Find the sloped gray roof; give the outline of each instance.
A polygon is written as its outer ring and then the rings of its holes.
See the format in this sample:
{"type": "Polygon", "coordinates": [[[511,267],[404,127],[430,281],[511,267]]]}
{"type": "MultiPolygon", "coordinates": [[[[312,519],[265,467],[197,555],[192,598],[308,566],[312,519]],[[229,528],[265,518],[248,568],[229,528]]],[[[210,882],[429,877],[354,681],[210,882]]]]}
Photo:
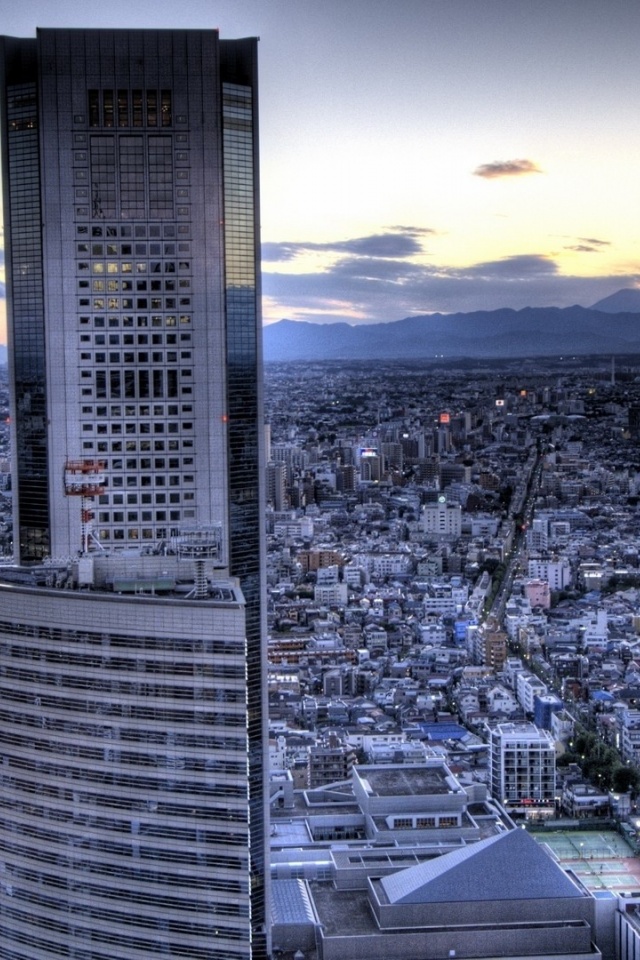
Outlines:
{"type": "Polygon", "coordinates": [[[308,892],[303,881],[298,879],[286,879],[282,880],[273,880],[271,886],[271,911],[273,924],[289,924],[314,923],[314,913],[310,903],[308,892]]]}
{"type": "Polygon", "coordinates": [[[483,901],[576,898],[583,897],[584,893],[524,829],[514,829],[383,878],[380,883],[390,903],[445,903],[483,901]]]}

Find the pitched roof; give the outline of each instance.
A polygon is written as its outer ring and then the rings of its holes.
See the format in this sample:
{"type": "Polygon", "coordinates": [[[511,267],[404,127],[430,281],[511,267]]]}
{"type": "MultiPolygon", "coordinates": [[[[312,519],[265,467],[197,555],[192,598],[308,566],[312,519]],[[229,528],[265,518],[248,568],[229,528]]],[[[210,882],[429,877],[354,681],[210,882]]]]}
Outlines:
{"type": "Polygon", "coordinates": [[[272,880],[271,889],[271,918],[273,924],[281,924],[292,923],[297,924],[314,922],[314,913],[310,904],[308,892],[303,881],[294,879],[272,880]]]}
{"type": "Polygon", "coordinates": [[[524,829],[514,829],[463,848],[381,879],[380,883],[390,903],[444,903],[482,901],[575,898],[583,897],[584,893],[524,829]]]}

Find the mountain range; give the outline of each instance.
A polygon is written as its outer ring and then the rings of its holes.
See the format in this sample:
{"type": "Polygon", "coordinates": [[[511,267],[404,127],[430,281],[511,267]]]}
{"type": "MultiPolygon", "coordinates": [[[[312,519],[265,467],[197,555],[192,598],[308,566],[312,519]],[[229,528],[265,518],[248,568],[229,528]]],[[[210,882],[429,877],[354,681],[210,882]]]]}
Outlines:
{"type": "Polygon", "coordinates": [[[282,320],[264,328],[264,361],[378,360],[436,358],[508,358],[576,355],[640,353],[640,289],[623,289],[589,307],[503,309],[465,313],[417,315],[392,322],[352,325],[342,322],[327,324],[282,320]]]}
{"type": "MultiPolygon", "coordinates": [[[[317,324],[304,321],[282,320],[264,328],[264,361],[377,360],[381,359],[464,358],[506,358],[606,354],[640,354],[640,289],[622,289],[588,307],[503,309],[463,313],[419,315],[392,322],[352,325],[345,323],[317,324]]],[[[0,343],[0,363],[7,363],[7,348],[0,343]]]]}

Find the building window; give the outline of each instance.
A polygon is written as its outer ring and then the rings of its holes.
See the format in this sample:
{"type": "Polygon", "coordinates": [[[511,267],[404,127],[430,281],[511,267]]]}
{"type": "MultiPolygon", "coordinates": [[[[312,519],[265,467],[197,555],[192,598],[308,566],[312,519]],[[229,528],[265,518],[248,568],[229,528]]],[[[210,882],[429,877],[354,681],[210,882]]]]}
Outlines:
{"type": "Polygon", "coordinates": [[[147,110],[147,126],[152,127],[157,126],[157,92],[154,90],[147,90],[146,94],[147,110]]]}
{"type": "Polygon", "coordinates": [[[98,127],[100,122],[99,97],[99,90],[88,90],[88,103],[89,125],[91,127],[98,127]]]}
{"type": "Polygon", "coordinates": [[[114,126],[114,97],[113,90],[103,90],[103,125],[110,128],[114,126]]]}
{"type": "Polygon", "coordinates": [[[143,97],[142,90],[137,89],[132,92],[133,122],[133,127],[143,127],[143,107],[142,109],[143,97]]]}
{"type": "Polygon", "coordinates": [[[172,122],[172,102],[171,91],[167,90],[161,90],[161,103],[162,125],[164,127],[171,126],[172,122]]]}
{"type": "Polygon", "coordinates": [[[126,89],[120,89],[118,92],[118,127],[126,127],[129,125],[128,102],[128,93],[126,89]]]}

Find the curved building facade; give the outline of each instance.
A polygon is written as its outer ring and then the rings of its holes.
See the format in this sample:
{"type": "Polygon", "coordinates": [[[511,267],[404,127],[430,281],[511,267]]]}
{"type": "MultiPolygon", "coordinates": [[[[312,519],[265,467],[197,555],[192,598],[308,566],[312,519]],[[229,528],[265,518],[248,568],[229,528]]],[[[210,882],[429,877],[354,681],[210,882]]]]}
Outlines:
{"type": "Polygon", "coordinates": [[[127,592],[136,576],[62,591],[23,583],[2,588],[0,724],[3,819],[0,824],[0,959],[23,960],[58,957],[98,960],[167,956],[264,960],[269,943],[267,869],[264,475],[261,357],[257,39],[221,40],[215,30],[42,30],[33,38],[0,37],[0,106],[6,254],[15,556],[20,564],[63,563],[47,580],[70,582],[65,565],[81,551],[83,561],[137,554],[140,566],[158,560],[158,571],[127,592]],[[216,530],[218,566],[240,586],[234,602],[214,602],[200,570],[193,600],[171,591],[164,576],[179,542],[216,530]]]}
{"type": "Polygon", "coordinates": [[[117,595],[99,590],[58,589],[15,583],[0,583],[0,958],[16,960],[62,957],[98,960],[168,956],[201,960],[229,960],[252,956],[246,658],[244,598],[232,581],[216,584],[206,600],[117,595]]]}

